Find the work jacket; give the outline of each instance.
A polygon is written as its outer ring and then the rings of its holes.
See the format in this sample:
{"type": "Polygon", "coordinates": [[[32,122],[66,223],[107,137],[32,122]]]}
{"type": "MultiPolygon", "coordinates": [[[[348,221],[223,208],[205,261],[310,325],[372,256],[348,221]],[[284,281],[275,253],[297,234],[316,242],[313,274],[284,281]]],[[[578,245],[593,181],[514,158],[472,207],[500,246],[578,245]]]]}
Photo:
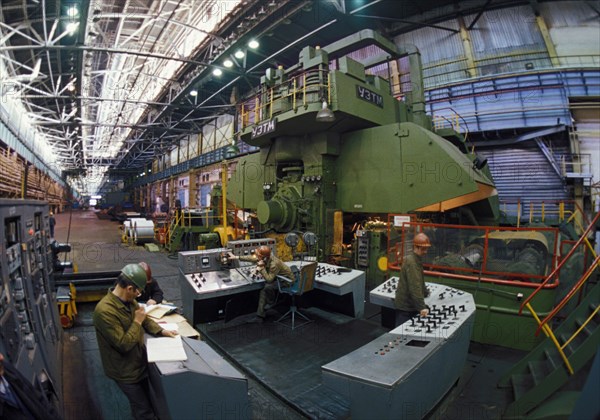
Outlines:
{"type": "Polygon", "coordinates": [[[147,283],[142,293],[136,300],[140,302],[145,302],[149,300],[149,299],[153,299],[159,305],[163,300],[163,292],[158,283],[153,277],[151,283],[147,283]]]}
{"type": "Polygon", "coordinates": [[[102,362],[105,373],[108,377],[122,383],[137,383],[147,375],[147,359],[144,341],[144,331],[157,336],[163,329],[147,316],[141,326],[134,321],[134,313],[139,306],[136,300],[127,304],[113,294],[111,289],[97,305],[93,314],[93,322],[96,330],[96,334],[102,362]]]}
{"type": "MultiPolygon", "coordinates": [[[[276,280],[276,276],[280,275],[285,277],[295,282],[295,278],[289,266],[276,257],[272,255],[268,260],[263,268],[257,269],[257,272],[262,275],[266,282],[270,283],[276,280]]],[[[254,256],[241,256],[240,261],[257,262],[258,258],[254,256]]]]}
{"type": "Polygon", "coordinates": [[[395,296],[395,308],[407,312],[417,312],[427,308],[425,304],[424,299],[428,294],[424,281],[423,270],[421,259],[422,258],[413,253],[405,257],[401,269],[395,296]]]}

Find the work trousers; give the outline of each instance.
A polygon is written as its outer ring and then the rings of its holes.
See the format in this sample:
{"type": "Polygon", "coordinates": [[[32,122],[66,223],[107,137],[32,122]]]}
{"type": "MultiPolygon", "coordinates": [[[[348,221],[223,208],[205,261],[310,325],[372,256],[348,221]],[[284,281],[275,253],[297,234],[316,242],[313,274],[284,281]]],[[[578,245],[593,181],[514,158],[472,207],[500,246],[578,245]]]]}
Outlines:
{"type": "Polygon", "coordinates": [[[270,283],[266,283],[264,287],[261,291],[259,296],[259,300],[257,312],[257,315],[264,318],[265,316],[265,305],[267,304],[271,305],[275,302],[278,292],[278,285],[276,280],[270,283]]]}
{"type": "Polygon", "coordinates": [[[150,387],[148,377],[139,382],[131,384],[128,384],[116,381],[117,384],[129,400],[133,418],[137,420],[154,420],[159,418],[154,412],[151,400],[150,387]]]}

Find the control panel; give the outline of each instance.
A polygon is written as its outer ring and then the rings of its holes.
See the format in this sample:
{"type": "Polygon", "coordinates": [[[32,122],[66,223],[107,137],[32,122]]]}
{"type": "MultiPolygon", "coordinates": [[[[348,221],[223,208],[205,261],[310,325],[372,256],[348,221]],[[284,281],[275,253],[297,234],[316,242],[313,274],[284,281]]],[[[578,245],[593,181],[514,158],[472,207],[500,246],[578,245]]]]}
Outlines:
{"type": "Polygon", "coordinates": [[[363,271],[351,269],[350,268],[338,266],[326,263],[319,263],[316,270],[315,277],[315,281],[318,283],[323,283],[335,287],[341,287],[355,280],[358,276],[364,275],[363,271]]]}
{"type": "Polygon", "coordinates": [[[227,254],[230,250],[227,248],[217,248],[215,249],[179,252],[178,259],[179,268],[183,274],[200,273],[219,270],[228,263],[222,259],[222,254],[227,254]]]}
{"type": "Polygon", "coordinates": [[[367,267],[369,260],[369,239],[364,230],[357,230],[357,265],[360,267],[367,267]]]}
{"type": "Polygon", "coordinates": [[[229,241],[227,245],[229,249],[234,255],[239,256],[248,256],[253,255],[255,249],[261,246],[265,245],[270,247],[273,255],[277,255],[276,252],[276,244],[275,239],[271,238],[266,238],[262,239],[242,240],[229,241]]]}
{"type": "MultiPolygon", "coordinates": [[[[325,293],[326,302],[321,302],[323,305],[339,312],[346,313],[351,316],[358,318],[363,317],[364,313],[365,287],[365,281],[366,277],[364,271],[347,268],[326,263],[319,263],[315,273],[314,288],[321,292],[319,294],[325,293]],[[345,297],[338,300],[331,295],[345,297]]],[[[296,266],[299,270],[303,264],[312,263],[305,261],[292,261],[285,263],[290,266],[296,266]]]]}
{"type": "MultiPolygon", "coordinates": [[[[475,316],[475,305],[471,294],[435,283],[425,283],[430,295],[424,299],[430,310],[430,314],[423,318],[418,315],[365,345],[332,362],[322,366],[322,383],[342,394],[351,402],[351,418],[424,418],[457,381],[465,363],[475,316]],[[407,402],[411,403],[411,413],[405,412],[407,402]]],[[[392,307],[398,278],[393,277],[370,292],[371,301],[380,304],[386,308],[392,307]]]]}
{"type": "Polygon", "coordinates": [[[44,384],[51,380],[53,386],[48,388],[57,392],[49,392],[47,396],[49,400],[55,402],[62,394],[61,356],[62,330],[57,309],[54,286],[54,274],[57,269],[58,252],[53,251],[49,234],[49,208],[46,202],[31,200],[20,200],[0,199],[0,269],[2,276],[0,283],[0,352],[26,377],[44,384]]]}
{"type": "MultiPolygon", "coordinates": [[[[459,326],[475,312],[475,304],[471,294],[463,291],[439,284],[427,282],[426,287],[430,295],[425,298],[425,303],[430,310],[427,317],[414,316],[411,320],[390,331],[399,334],[405,334],[423,337],[439,337],[446,338],[453,334],[459,326]]],[[[394,308],[394,300],[399,278],[393,277],[370,292],[370,302],[389,308],[394,308]]]]}
{"type": "Polygon", "coordinates": [[[216,296],[231,293],[235,289],[255,283],[261,283],[265,280],[258,274],[254,273],[254,267],[243,267],[245,268],[216,271],[194,273],[185,275],[186,281],[192,286],[194,291],[198,294],[208,294],[216,296]]]}

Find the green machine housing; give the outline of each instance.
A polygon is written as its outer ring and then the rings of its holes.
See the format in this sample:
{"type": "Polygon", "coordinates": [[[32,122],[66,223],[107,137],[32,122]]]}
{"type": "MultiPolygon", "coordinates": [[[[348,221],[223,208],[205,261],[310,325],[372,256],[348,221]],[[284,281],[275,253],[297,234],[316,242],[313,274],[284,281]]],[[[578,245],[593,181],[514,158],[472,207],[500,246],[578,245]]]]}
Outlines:
{"type": "MultiPolygon", "coordinates": [[[[301,50],[298,64],[288,69],[267,69],[257,94],[238,105],[238,128],[243,142],[260,148],[259,152],[241,158],[228,185],[228,198],[238,207],[255,211],[262,228],[282,233],[311,231],[318,236],[318,258],[325,260],[332,256],[344,255],[356,266],[356,226],[377,217],[384,219],[391,213],[419,213],[438,221],[456,220],[472,223],[494,223],[498,218],[497,193],[487,166],[476,164],[476,157],[469,152],[461,135],[455,132],[446,139],[432,131],[431,117],[426,116],[420,55],[416,48],[400,48],[372,30],[365,30],[322,48],[305,47],[301,50]],[[374,73],[386,74],[401,61],[409,63],[412,90],[401,93],[401,98],[394,97],[389,80],[374,73]],[[330,110],[335,120],[316,121],[317,113],[330,110]],[[364,56],[365,51],[376,52],[360,63],[350,56],[364,56]]],[[[371,242],[381,246],[369,246],[366,271],[368,285],[377,285],[385,279],[385,272],[374,266],[378,252],[384,257],[386,243],[379,230],[371,242]]],[[[369,236],[372,232],[363,232],[362,237],[369,236]]]]}

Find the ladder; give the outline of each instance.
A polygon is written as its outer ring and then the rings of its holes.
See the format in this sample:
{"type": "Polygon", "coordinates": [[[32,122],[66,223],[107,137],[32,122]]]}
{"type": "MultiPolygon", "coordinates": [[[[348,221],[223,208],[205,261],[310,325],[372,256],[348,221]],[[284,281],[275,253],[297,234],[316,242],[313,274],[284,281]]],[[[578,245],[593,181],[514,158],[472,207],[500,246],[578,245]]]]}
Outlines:
{"type": "MultiPolygon", "coordinates": [[[[538,406],[570,380],[571,374],[554,342],[549,336],[512,368],[498,383],[499,387],[512,388],[513,400],[506,409],[503,418],[510,419],[523,418],[538,406]]],[[[578,371],[595,355],[600,343],[600,316],[598,312],[600,299],[600,283],[587,285],[592,288],[577,307],[561,324],[553,333],[563,342],[563,352],[567,357],[574,374],[578,371]]]]}

